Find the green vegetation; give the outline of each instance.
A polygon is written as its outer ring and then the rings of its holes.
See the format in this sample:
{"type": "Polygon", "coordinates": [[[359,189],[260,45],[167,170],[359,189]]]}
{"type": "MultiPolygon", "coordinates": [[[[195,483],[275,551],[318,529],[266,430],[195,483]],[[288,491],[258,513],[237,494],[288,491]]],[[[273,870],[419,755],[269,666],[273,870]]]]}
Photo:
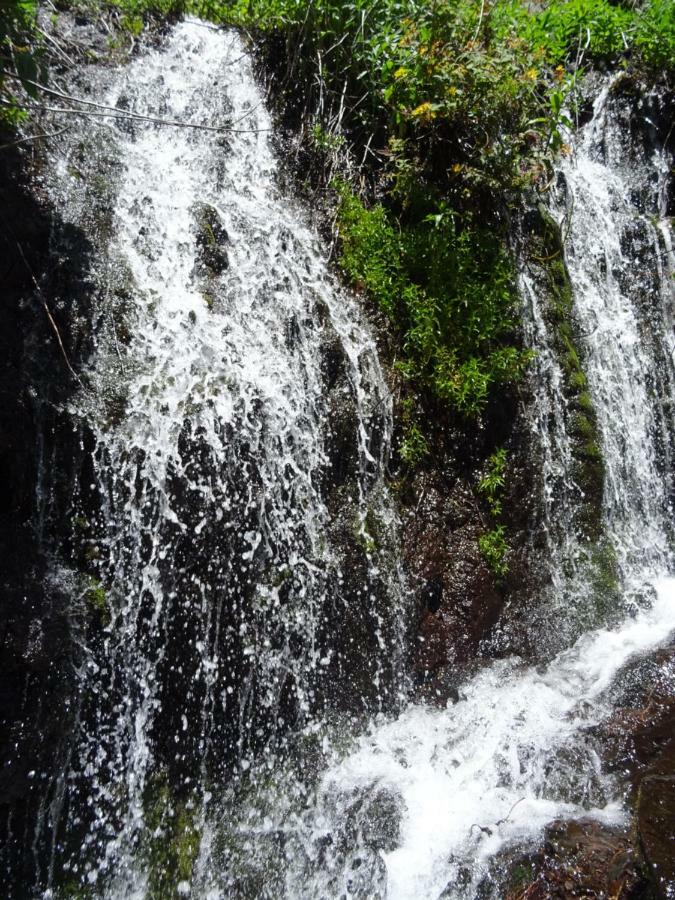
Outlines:
{"type": "Polygon", "coordinates": [[[392,222],[393,216],[379,204],[368,210],[343,182],[339,187],[338,229],[342,240],[341,266],[352,282],[365,288],[393,321],[402,338],[401,371],[462,414],[474,415],[484,409],[492,385],[517,379],[530,356],[507,342],[515,327],[515,295],[511,262],[500,240],[481,226],[471,227],[465,215],[463,228],[454,213],[446,209],[408,224],[392,222]]]}
{"type": "Polygon", "coordinates": [[[427,441],[420,427],[417,423],[412,423],[404,427],[404,433],[400,448],[400,454],[402,459],[408,466],[413,467],[417,466],[428,454],[429,450],[427,441]]]}
{"type": "Polygon", "coordinates": [[[107,593],[105,588],[101,581],[90,575],[85,593],[85,599],[91,612],[95,615],[104,626],[109,624],[111,617],[107,593]]]}
{"type": "Polygon", "coordinates": [[[675,68],[675,8],[670,0],[650,0],[646,2],[611,2],[604,0],[554,0],[534,15],[530,15],[518,0],[496,5],[502,33],[524,41],[535,48],[547,64],[578,64],[582,61],[599,62],[614,64],[633,56],[637,64],[656,71],[675,68]]]}
{"type": "Polygon", "coordinates": [[[492,516],[497,517],[501,514],[502,508],[501,498],[505,481],[506,451],[503,447],[498,449],[488,458],[488,470],[478,483],[478,493],[486,499],[492,516]]]}
{"type": "Polygon", "coordinates": [[[488,565],[495,575],[500,578],[507,574],[508,568],[506,558],[509,548],[506,538],[506,530],[504,525],[498,522],[502,509],[502,498],[505,482],[505,473],[507,458],[506,448],[500,447],[489,457],[487,470],[478,483],[477,492],[486,500],[493,523],[493,528],[479,538],[479,548],[488,565]]]}
{"type": "Polygon", "coordinates": [[[509,549],[505,535],[505,526],[502,524],[497,524],[493,529],[480,537],[478,542],[480,550],[489,567],[497,577],[502,578],[508,571],[508,565],[506,562],[506,555],[509,549]]]}
{"type": "Polygon", "coordinates": [[[146,830],[143,842],[143,854],[146,861],[148,874],[148,897],[152,900],[176,900],[180,895],[180,885],[190,883],[200,844],[200,834],[192,809],[188,803],[174,797],[166,779],[160,774],[149,781],[144,799],[144,806],[146,830]]]}
{"type": "MultiPolygon", "coordinates": [[[[37,10],[37,0],[0,0],[0,126],[16,126],[26,115],[23,102],[20,96],[21,83],[12,77],[10,73],[15,73],[22,78],[37,82],[40,77],[38,39],[36,28],[37,10]]],[[[25,90],[29,97],[36,99],[38,89],[30,84],[24,84],[25,90]]]]}

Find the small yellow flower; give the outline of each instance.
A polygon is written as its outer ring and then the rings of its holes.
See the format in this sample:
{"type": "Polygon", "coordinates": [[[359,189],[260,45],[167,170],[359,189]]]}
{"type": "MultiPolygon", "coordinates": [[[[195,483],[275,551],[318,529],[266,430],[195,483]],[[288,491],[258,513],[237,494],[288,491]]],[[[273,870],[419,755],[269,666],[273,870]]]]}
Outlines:
{"type": "Polygon", "coordinates": [[[558,65],[554,71],[554,77],[558,82],[562,81],[565,75],[565,70],[562,65],[558,65]]]}
{"type": "Polygon", "coordinates": [[[398,80],[405,77],[408,73],[409,70],[405,67],[401,66],[394,73],[394,79],[398,80]]]}
{"type": "Polygon", "coordinates": [[[529,80],[536,81],[538,77],[538,71],[533,68],[529,68],[525,73],[525,77],[529,80]]]}
{"type": "Polygon", "coordinates": [[[448,88],[447,93],[451,96],[453,96],[457,94],[457,89],[458,88],[453,85],[448,88]]]}
{"type": "Polygon", "coordinates": [[[419,118],[423,121],[429,121],[435,118],[436,113],[430,102],[424,102],[413,110],[410,115],[415,118],[419,118]]]}
{"type": "Polygon", "coordinates": [[[454,163],[451,168],[453,173],[457,174],[461,172],[462,168],[462,164],[460,163],[454,163]]]}

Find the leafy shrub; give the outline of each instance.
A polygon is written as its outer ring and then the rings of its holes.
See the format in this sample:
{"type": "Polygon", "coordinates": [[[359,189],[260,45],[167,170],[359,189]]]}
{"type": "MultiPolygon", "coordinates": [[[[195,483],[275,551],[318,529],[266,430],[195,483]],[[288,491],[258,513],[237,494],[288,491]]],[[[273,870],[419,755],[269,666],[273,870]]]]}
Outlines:
{"type": "MultiPolygon", "coordinates": [[[[25,117],[24,106],[20,92],[21,84],[16,79],[6,76],[4,72],[13,72],[22,78],[37,81],[40,77],[36,35],[37,4],[36,0],[0,0],[0,67],[3,71],[0,75],[0,124],[16,125],[25,117]]],[[[24,83],[23,87],[29,96],[35,98],[37,89],[32,84],[24,83]]]]}
{"type": "Polygon", "coordinates": [[[651,0],[638,18],[635,27],[633,44],[647,66],[655,70],[672,73],[675,68],[675,4],[670,0],[651,0]]]}
{"type": "Polygon", "coordinates": [[[420,221],[395,227],[383,205],[376,205],[368,210],[344,183],[338,185],[340,200],[338,222],[342,245],[341,266],[352,282],[366,289],[396,325],[402,337],[403,359],[399,368],[461,414],[475,415],[485,407],[492,386],[518,378],[530,355],[506,343],[513,332],[515,292],[512,265],[499,237],[465,220],[462,231],[456,224],[457,217],[446,209],[441,215],[426,216],[420,221]]]}

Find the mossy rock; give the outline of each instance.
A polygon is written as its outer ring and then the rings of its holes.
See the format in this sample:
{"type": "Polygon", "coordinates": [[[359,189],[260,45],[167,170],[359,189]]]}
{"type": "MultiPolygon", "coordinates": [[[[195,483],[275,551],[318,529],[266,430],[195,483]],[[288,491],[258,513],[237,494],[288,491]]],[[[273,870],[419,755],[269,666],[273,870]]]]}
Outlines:
{"type": "Polygon", "coordinates": [[[181,896],[179,885],[190,883],[199,850],[201,836],[195,821],[195,814],[186,801],[175,796],[163,774],[151,778],[146,788],[144,798],[144,808],[146,829],[142,841],[142,854],[147,867],[149,900],[177,900],[181,896]]]}
{"type": "Polygon", "coordinates": [[[564,247],[559,225],[542,203],[538,203],[535,209],[529,211],[526,224],[529,230],[531,261],[538,267],[539,283],[546,297],[544,314],[553,339],[553,348],[562,370],[564,384],[563,389],[568,411],[568,433],[571,440],[574,462],[572,475],[582,494],[577,514],[577,525],[582,537],[597,542],[602,536],[602,509],[605,473],[596,413],[588,388],[583,356],[574,315],[573,292],[564,257],[564,247]]]}
{"type": "Polygon", "coordinates": [[[85,599],[92,614],[99,620],[102,625],[107,626],[110,622],[111,616],[107,592],[102,582],[91,576],[85,592],[85,599]]]}
{"type": "Polygon", "coordinates": [[[197,247],[198,269],[200,274],[213,277],[221,274],[228,268],[229,264],[225,247],[229,242],[229,237],[218,212],[214,207],[206,203],[195,203],[192,208],[195,225],[195,238],[197,247]]]}

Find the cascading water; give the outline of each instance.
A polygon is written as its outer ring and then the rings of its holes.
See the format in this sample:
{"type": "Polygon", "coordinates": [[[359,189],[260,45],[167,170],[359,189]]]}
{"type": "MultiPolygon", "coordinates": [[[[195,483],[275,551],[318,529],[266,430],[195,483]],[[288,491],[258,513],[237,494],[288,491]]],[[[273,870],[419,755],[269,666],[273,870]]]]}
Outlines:
{"type": "Polygon", "coordinates": [[[621,76],[607,82],[595,101],[593,119],[585,129],[575,155],[561,167],[562,181],[556,199],[560,217],[567,220],[566,258],[575,297],[575,311],[586,352],[589,389],[597,411],[605,461],[605,517],[607,529],[615,545],[624,577],[637,582],[648,573],[669,571],[672,564],[672,468],[674,433],[671,404],[675,388],[672,275],[673,260],[665,192],[671,163],[665,151],[632,148],[620,94],[621,76]]]}
{"type": "Polygon", "coordinates": [[[202,833],[205,853],[209,801],[226,785],[245,781],[249,792],[292,752],[294,742],[320,741],[328,710],[346,706],[339,693],[351,692],[357,709],[391,708],[401,689],[402,620],[398,617],[401,583],[395,544],[396,524],[383,481],[391,433],[391,400],[379,367],[374,344],[353,300],[333,285],[316,239],[299,209],[282,197],[274,181],[277,165],[269,144],[270,123],[240,38],[196,22],[178,24],[163,48],[112,74],[102,70],[94,81],[98,99],[122,117],[93,139],[83,130],[57,161],[56,199],[78,224],[86,224],[89,210],[80,186],[82,176],[102,179],[111,202],[110,223],[95,276],[104,295],[97,343],[88,374],[90,385],[74,409],[93,432],[93,484],[80,485],[101,506],[90,551],[100,582],[86,588],[108,606],[102,639],[83,653],[78,735],[48,816],[55,835],[51,866],[73,882],[113,897],[169,896],[189,888],[180,878],[180,854],[162,867],[159,844],[175,826],[192,862],[202,833]],[[141,120],[142,115],[192,123],[199,127],[171,127],[141,120]],[[102,144],[108,165],[94,172],[101,155],[91,149],[102,144]]]}
{"type": "MultiPolygon", "coordinates": [[[[582,816],[615,823],[625,821],[620,788],[604,772],[588,728],[612,712],[607,693],[626,661],[665,642],[675,627],[675,594],[670,547],[673,372],[672,345],[672,246],[665,206],[665,181],[670,163],[664,151],[644,151],[637,185],[635,159],[628,159],[620,98],[610,105],[611,83],[598,97],[591,122],[583,130],[570,160],[561,164],[559,177],[566,188],[554,208],[568,223],[566,254],[574,292],[574,305],[587,355],[589,389],[597,413],[606,464],[604,530],[616,553],[624,598],[623,621],[614,627],[588,632],[546,664],[532,669],[516,658],[493,664],[462,687],[459,702],[440,711],[412,705],[395,720],[372,726],[353,752],[336,762],[322,780],[305,838],[314,849],[314,880],[289,879],[287,895],[416,898],[500,896],[499,852],[531,845],[551,820],[582,816]],[[385,827],[369,807],[383,797],[387,813],[385,827]]],[[[524,271],[520,284],[530,311],[526,319],[527,336],[539,354],[533,428],[543,443],[544,518],[553,565],[578,554],[581,546],[571,530],[573,501],[583,494],[573,478],[573,450],[567,431],[562,378],[533,282],[524,271]],[[563,522],[554,522],[559,503],[563,522]]],[[[547,602],[553,632],[565,629],[556,619],[566,611],[547,602]]],[[[573,589],[589,594],[592,588],[576,578],[573,589]]],[[[566,581],[554,572],[552,590],[561,589],[566,581]]]]}
{"type": "MultiPolygon", "coordinates": [[[[464,898],[500,895],[494,867],[500,850],[534,842],[550,819],[584,814],[615,823],[624,817],[616,784],[604,774],[588,728],[608,713],[607,689],[628,658],[658,646],[675,627],[675,589],[669,577],[670,426],[667,403],[673,396],[669,226],[651,193],[638,213],[622,173],[605,92],[563,173],[567,189],[555,209],[571,206],[568,261],[588,357],[589,387],[597,410],[606,461],[605,529],[617,552],[626,589],[650,581],[654,596],[629,610],[619,627],[591,632],[537,669],[515,658],[490,665],[463,686],[458,701],[442,711],[412,704],[393,717],[402,689],[402,591],[395,542],[376,550],[373,539],[396,529],[383,481],[391,431],[391,404],[370,335],[353,300],[333,286],[316,241],[298,209],[278,192],[265,111],[240,40],[193,21],[175,26],[165,45],[118,72],[100,72],[97,97],[118,110],[208,125],[232,122],[228,132],[166,127],[130,117],[105,130],[113,220],[97,274],[105,299],[86,392],[74,410],[94,431],[93,481],[79,486],[100,508],[90,553],[108,595],[110,619],[96,645],[83,647],[79,731],[41,828],[53,831],[52,870],[106,897],[257,897],[464,898]],[[657,266],[651,316],[630,307],[635,284],[625,260],[625,231],[637,227],[657,266]],[[339,700],[351,688],[351,705],[339,700]]],[[[555,365],[533,292],[530,337],[553,381],[536,399],[549,501],[567,487],[571,451],[556,399],[555,365]]],[[[83,134],[59,163],[58,200],[82,224],[89,213],[77,184],[83,134]]],[[[664,155],[644,160],[645,173],[663,173],[664,155]]]]}

